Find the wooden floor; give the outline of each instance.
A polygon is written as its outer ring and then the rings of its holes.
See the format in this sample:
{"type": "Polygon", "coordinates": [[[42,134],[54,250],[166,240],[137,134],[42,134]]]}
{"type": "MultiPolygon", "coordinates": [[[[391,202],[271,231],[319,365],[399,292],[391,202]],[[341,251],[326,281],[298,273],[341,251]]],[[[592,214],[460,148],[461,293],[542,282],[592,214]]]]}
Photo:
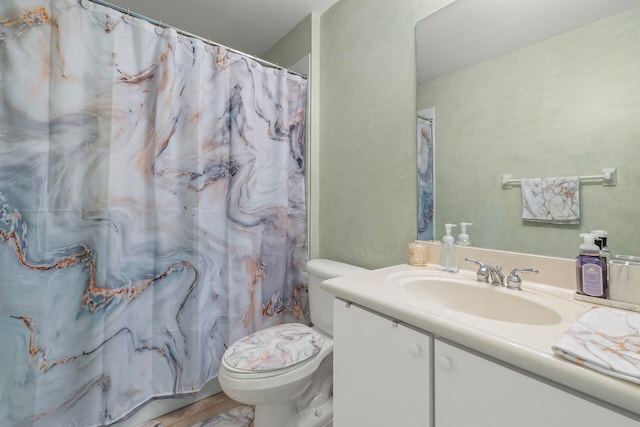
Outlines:
{"type": "MultiPolygon", "coordinates": [[[[219,393],[201,400],[165,415],[138,425],[137,427],[152,427],[160,425],[163,427],[190,427],[200,422],[226,412],[238,406],[244,405],[231,399],[223,393],[219,393]]],[[[252,427],[253,423],[249,426],[252,427]]]]}

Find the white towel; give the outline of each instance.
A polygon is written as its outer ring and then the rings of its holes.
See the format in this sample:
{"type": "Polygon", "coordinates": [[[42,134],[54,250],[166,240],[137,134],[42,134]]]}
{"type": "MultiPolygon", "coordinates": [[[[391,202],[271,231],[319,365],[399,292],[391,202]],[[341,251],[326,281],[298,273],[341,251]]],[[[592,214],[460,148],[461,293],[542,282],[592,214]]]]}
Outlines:
{"type": "Polygon", "coordinates": [[[578,224],[580,219],[579,188],[579,177],[575,176],[571,177],[561,177],[539,178],[523,179],[521,183],[523,206],[522,219],[526,221],[551,223],[558,224],[578,224]]]}
{"type": "Polygon", "coordinates": [[[556,354],[578,364],[621,379],[640,384],[640,314],[605,308],[593,308],[587,312],[574,324],[569,329],[552,348],[556,354]]]}

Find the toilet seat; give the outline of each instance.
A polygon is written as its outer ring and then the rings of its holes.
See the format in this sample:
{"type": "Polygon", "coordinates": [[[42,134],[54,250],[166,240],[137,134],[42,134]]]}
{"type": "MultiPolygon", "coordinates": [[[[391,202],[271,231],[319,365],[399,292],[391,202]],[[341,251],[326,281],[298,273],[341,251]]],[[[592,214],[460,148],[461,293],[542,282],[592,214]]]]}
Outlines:
{"type": "Polygon", "coordinates": [[[305,389],[301,384],[311,379],[313,374],[327,357],[332,357],[333,347],[333,339],[319,331],[324,337],[324,343],[318,354],[302,362],[284,369],[263,372],[245,371],[239,371],[228,366],[223,357],[221,361],[218,378],[223,389],[231,397],[244,403],[257,404],[256,396],[260,396],[260,400],[267,399],[271,396],[277,396],[279,387],[292,387],[292,389],[305,389]]]}
{"type": "Polygon", "coordinates": [[[225,352],[222,359],[222,363],[228,374],[239,377],[250,376],[254,378],[264,378],[282,374],[296,368],[314,358],[320,353],[325,340],[322,334],[305,325],[297,323],[289,323],[267,328],[245,337],[231,345],[225,352]]]}

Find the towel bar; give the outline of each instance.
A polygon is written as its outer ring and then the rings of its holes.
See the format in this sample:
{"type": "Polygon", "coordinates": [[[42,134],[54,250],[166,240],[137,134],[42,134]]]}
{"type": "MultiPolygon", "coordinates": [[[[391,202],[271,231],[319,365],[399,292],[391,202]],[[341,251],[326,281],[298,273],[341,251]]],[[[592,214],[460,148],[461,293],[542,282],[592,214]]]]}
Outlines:
{"type": "MultiPolygon", "coordinates": [[[[617,185],[617,168],[602,168],[602,175],[596,175],[580,176],[579,178],[580,182],[596,182],[594,183],[601,182],[602,186],[610,187],[617,185]]],[[[521,184],[524,178],[517,179],[513,178],[511,174],[506,174],[502,176],[502,187],[504,190],[508,189],[512,189],[514,185],[517,186],[521,184]]]]}

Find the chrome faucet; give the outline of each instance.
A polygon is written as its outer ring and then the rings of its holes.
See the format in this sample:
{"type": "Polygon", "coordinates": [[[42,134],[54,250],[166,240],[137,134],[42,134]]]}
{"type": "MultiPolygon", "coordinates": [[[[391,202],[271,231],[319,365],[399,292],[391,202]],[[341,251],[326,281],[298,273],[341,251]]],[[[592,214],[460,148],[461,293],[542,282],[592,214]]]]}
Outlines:
{"type": "Polygon", "coordinates": [[[466,257],[465,261],[474,263],[478,265],[477,276],[477,281],[485,283],[489,283],[489,278],[492,284],[496,286],[504,286],[504,276],[501,272],[502,266],[498,265],[495,267],[488,265],[476,260],[466,257]]]}
{"type": "Polygon", "coordinates": [[[496,286],[505,286],[509,289],[516,290],[521,290],[521,283],[522,281],[518,275],[518,273],[532,273],[537,274],[539,271],[535,268],[516,268],[512,270],[505,282],[505,276],[501,273],[502,268],[499,264],[495,267],[467,257],[466,256],[465,261],[474,263],[478,265],[477,276],[477,281],[487,283],[491,280],[491,283],[496,286]]]}
{"type": "Polygon", "coordinates": [[[492,284],[498,286],[504,286],[504,275],[501,273],[502,267],[501,265],[496,265],[496,267],[494,267],[488,266],[492,284]]]}

